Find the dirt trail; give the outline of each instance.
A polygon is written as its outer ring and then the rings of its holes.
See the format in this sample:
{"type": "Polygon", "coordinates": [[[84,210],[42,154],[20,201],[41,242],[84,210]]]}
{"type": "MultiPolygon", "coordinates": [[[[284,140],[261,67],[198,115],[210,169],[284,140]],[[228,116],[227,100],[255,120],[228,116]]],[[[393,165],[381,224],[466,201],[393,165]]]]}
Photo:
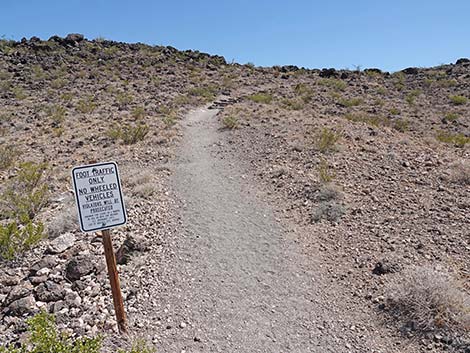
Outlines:
{"type": "Polygon", "coordinates": [[[199,109],[190,113],[186,121],[185,134],[179,153],[180,159],[174,174],[174,187],[185,204],[182,213],[183,226],[186,231],[180,254],[184,268],[177,283],[181,286],[177,305],[194,329],[194,336],[171,343],[171,351],[178,349],[209,352],[311,352],[320,344],[311,323],[318,321],[316,306],[313,300],[315,293],[315,275],[309,271],[308,261],[301,255],[292,239],[286,239],[270,208],[259,198],[258,192],[240,171],[234,161],[226,156],[216,154],[219,139],[218,124],[214,118],[218,110],[199,109]]]}

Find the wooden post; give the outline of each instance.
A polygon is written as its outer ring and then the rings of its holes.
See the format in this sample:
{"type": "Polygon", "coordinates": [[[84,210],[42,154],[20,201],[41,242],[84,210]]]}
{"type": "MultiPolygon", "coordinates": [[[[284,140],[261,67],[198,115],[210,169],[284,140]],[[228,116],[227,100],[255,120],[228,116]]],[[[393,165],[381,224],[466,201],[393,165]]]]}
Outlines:
{"type": "Polygon", "coordinates": [[[107,266],[112,293],[115,311],[118,327],[120,333],[127,333],[127,323],[126,318],[121,291],[115,256],[112,244],[110,229],[102,230],[102,238],[107,266]]]}

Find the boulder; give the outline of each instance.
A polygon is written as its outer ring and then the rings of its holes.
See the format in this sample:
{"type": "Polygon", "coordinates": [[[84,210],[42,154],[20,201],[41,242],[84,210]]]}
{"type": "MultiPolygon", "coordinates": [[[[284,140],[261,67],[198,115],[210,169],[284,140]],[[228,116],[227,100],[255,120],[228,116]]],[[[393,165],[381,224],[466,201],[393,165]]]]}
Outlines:
{"type": "Polygon", "coordinates": [[[8,312],[10,315],[17,316],[21,316],[27,314],[33,314],[37,312],[38,312],[35,299],[32,295],[29,295],[29,296],[19,299],[11,303],[8,308],[8,312]]]}
{"type": "Polygon", "coordinates": [[[461,58],[456,61],[456,65],[464,64],[469,63],[470,63],[470,59],[466,58],[461,58]]]}
{"type": "Polygon", "coordinates": [[[65,292],[63,288],[57,284],[51,281],[47,281],[44,283],[42,283],[35,288],[36,297],[39,301],[46,302],[53,302],[64,299],[65,295],[65,292]]]}
{"type": "Polygon", "coordinates": [[[419,69],[415,67],[408,67],[410,68],[406,68],[402,70],[402,72],[408,75],[417,75],[419,73],[419,69]]]}
{"type": "Polygon", "coordinates": [[[70,260],[66,265],[66,278],[72,281],[78,280],[82,277],[92,272],[94,268],[93,262],[92,262],[91,258],[84,256],[80,256],[82,257],[77,257],[70,260]]]}
{"type": "Polygon", "coordinates": [[[338,75],[337,71],[333,68],[329,68],[329,69],[323,68],[319,74],[320,77],[325,78],[337,77],[338,75]]]}
{"type": "Polygon", "coordinates": [[[52,241],[50,243],[47,249],[49,253],[54,254],[58,254],[63,252],[73,246],[76,240],[75,235],[72,233],[66,233],[56,238],[52,241]]]}
{"type": "Polygon", "coordinates": [[[75,45],[80,42],[84,40],[84,35],[76,33],[71,33],[66,36],[64,40],[65,44],[75,45]]]}
{"type": "Polygon", "coordinates": [[[25,282],[27,283],[17,285],[17,286],[13,287],[7,296],[5,300],[5,306],[8,305],[17,300],[25,297],[31,294],[31,293],[33,289],[32,285],[28,282],[25,282]]]}

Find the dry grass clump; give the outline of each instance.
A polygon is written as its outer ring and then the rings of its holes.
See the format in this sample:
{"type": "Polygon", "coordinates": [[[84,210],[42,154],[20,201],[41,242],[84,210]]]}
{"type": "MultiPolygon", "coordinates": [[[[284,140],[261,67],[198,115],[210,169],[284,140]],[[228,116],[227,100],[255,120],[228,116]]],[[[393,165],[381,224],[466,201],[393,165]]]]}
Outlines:
{"type": "Polygon", "coordinates": [[[451,276],[448,272],[440,271],[430,267],[411,267],[390,285],[390,293],[387,299],[387,307],[392,316],[419,335],[434,332],[456,335],[468,333],[470,329],[470,297],[451,276]]]}
{"type": "Polygon", "coordinates": [[[149,171],[143,171],[136,174],[129,178],[128,179],[127,184],[133,196],[139,198],[147,199],[154,195],[156,191],[155,185],[153,181],[154,175],[149,171]]]}
{"type": "Polygon", "coordinates": [[[451,165],[451,169],[450,180],[455,183],[465,185],[470,185],[470,161],[466,160],[459,160],[451,165]]]}
{"type": "Polygon", "coordinates": [[[326,128],[322,128],[324,129],[318,131],[313,137],[313,142],[316,149],[323,153],[337,150],[337,142],[340,140],[341,134],[333,130],[326,128]]]}

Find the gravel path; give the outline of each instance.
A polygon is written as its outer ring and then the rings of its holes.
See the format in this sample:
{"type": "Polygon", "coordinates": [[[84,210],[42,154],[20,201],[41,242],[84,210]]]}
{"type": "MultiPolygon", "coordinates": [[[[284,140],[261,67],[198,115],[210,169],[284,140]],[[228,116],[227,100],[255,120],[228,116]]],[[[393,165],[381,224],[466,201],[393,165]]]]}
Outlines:
{"type": "Polygon", "coordinates": [[[178,270],[171,275],[175,280],[177,298],[170,310],[179,314],[183,319],[180,334],[172,336],[172,342],[165,342],[169,353],[178,350],[209,352],[307,352],[318,351],[318,346],[326,347],[322,351],[340,351],[323,341],[313,323],[321,321],[315,290],[315,275],[310,270],[312,261],[301,254],[296,244],[276,221],[270,208],[261,198],[259,193],[237,167],[236,161],[216,153],[220,134],[215,117],[217,110],[199,109],[189,114],[174,176],[174,187],[183,201],[182,220],[186,232],[178,251],[178,270]]]}

